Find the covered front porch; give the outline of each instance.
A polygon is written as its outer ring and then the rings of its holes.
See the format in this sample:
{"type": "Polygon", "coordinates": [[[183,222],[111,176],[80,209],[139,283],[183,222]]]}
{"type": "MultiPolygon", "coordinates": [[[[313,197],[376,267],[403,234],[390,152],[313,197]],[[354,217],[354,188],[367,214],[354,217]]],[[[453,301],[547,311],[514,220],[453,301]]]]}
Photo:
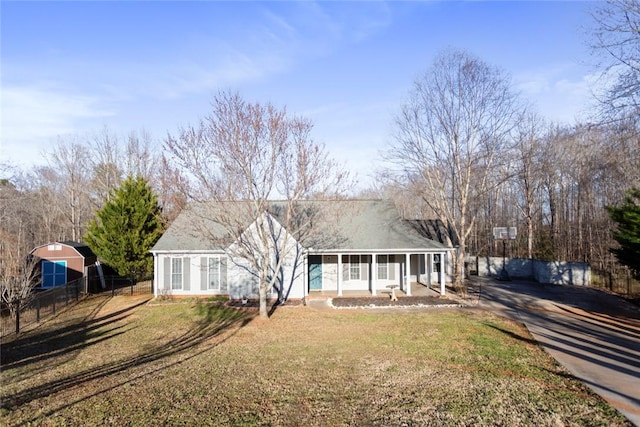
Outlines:
{"type": "Polygon", "coordinates": [[[389,295],[393,290],[399,295],[445,295],[446,267],[447,252],[442,250],[437,252],[406,253],[383,253],[377,252],[308,254],[306,258],[306,295],[331,295],[335,296],[358,295],[389,295]]]}

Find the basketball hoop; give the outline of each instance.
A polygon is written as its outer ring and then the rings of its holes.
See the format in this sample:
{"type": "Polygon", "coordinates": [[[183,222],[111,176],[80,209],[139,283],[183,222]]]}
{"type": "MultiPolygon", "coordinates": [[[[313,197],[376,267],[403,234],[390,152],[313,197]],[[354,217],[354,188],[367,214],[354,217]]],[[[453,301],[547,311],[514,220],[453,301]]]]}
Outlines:
{"type": "Polygon", "coordinates": [[[517,227],[494,227],[493,232],[494,240],[515,240],[517,236],[517,227]]]}
{"type": "Polygon", "coordinates": [[[503,244],[503,262],[502,269],[499,276],[499,280],[509,281],[510,279],[509,275],[506,268],[506,242],[509,240],[515,240],[517,235],[517,227],[494,227],[493,232],[494,240],[501,240],[503,244]]]}

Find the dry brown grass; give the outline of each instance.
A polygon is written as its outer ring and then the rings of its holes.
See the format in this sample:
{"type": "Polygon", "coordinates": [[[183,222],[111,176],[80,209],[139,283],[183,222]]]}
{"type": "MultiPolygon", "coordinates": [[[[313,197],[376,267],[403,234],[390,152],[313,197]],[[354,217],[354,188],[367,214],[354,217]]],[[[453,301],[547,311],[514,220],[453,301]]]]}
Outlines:
{"type": "Polygon", "coordinates": [[[531,338],[523,327],[485,313],[451,309],[433,309],[421,311],[315,310],[308,307],[282,307],[266,322],[255,317],[255,311],[226,308],[217,303],[204,304],[192,301],[136,306],[137,301],[118,296],[113,299],[94,298],[14,342],[3,345],[3,357],[0,425],[79,425],[385,425],[628,425],[625,419],[556,364],[531,338]]]}

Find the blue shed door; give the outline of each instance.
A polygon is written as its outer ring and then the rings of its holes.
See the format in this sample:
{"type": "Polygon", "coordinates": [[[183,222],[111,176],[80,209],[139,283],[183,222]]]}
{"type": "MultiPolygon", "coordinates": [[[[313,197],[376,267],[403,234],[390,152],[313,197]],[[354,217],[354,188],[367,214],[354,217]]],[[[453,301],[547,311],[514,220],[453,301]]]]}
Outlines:
{"type": "Polygon", "coordinates": [[[52,261],[42,260],[42,287],[53,287],[65,284],[67,277],[67,261],[52,261]]]}
{"type": "Polygon", "coordinates": [[[322,257],[317,255],[310,255],[308,259],[309,265],[309,290],[322,290],[322,257]]]}

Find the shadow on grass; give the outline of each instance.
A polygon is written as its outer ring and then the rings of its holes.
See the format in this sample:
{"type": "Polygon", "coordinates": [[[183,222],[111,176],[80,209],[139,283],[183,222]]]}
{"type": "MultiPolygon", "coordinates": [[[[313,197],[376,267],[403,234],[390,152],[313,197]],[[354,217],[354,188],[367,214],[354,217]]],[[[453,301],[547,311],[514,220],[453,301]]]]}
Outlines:
{"type": "Polygon", "coordinates": [[[160,345],[153,345],[145,347],[143,353],[120,360],[105,363],[100,366],[95,366],[46,383],[31,387],[5,399],[2,403],[1,409],[9,410],[34,401],[95,380],[104,380],[133,368],[145,366],[163,359],[185,353],[184,357],[170,363],[161,365],[154,368],[142,370],[139,375],[127,375],[126,379],[110,385],[90,395],[84,396],[51,409],[31,420],[21,421],[20,424],[29,423],[47,416],[92,397],[116,388],[135,380],[152,375],[160,371],[184,362],[215,347],[226,340],[251,321],[255,314],[250,311],[242,310],[226,307],[220,304],[209,304],[198,302],[195,307],[195,311],[201,318],[186,332],[178,337],[160,345]],[[194,353],[185,354],[187,351],[224,332],[234,327],[238,329],[224,339],[214,341],[204,346],[194,353]]]}
{"type": "Polygon", "coordinates": [[[491,328],[500,332],[516,340],[539,347],[541,347],[539,343],[534,339],[526,337],[508,330],[497,326],[487,322],[483,322],[485,326],[491,328]]]}
{"type": "Polygon", "coordinates": [[[2,345],[2,352],[0,356],[0,366],[5,369],[10,368],[18,368],[28,364],[62,356],[66,354],[91,345],[108,338],[110,330],[100,330],[110,323],[120,321],[127,317],[139,306],[146,304],[147,300],[115,312],[99,317],[94,317],[111,299],[107,298],[96,306],[90,313],[81,320],[70,325],[39,333],[31,333],[2,345]]]}

